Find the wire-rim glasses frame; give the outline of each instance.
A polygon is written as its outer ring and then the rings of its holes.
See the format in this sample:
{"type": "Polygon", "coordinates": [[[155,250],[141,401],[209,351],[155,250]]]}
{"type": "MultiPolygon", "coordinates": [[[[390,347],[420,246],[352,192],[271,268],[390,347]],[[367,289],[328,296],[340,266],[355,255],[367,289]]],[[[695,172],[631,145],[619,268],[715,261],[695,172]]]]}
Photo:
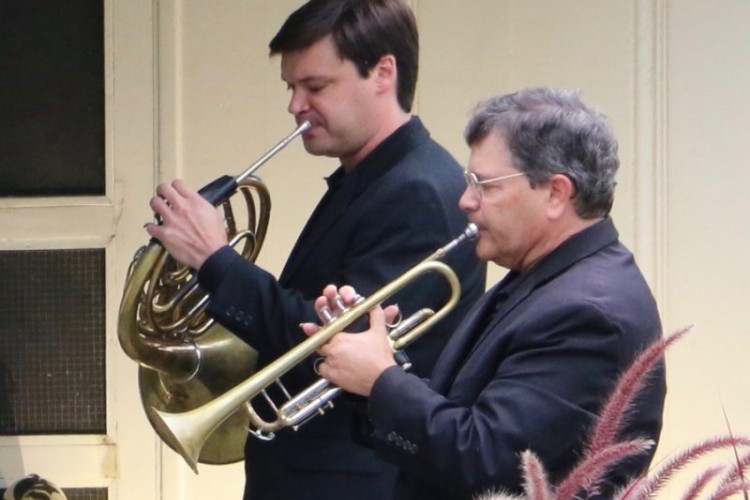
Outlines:
{"type": "Polygon", "coordinates": [[[483,180],[479,180],[475,173],[472,172],[467,169],[464,169],[464,176],[468,185],[479,198],[481,198],[483,189],[482,186],[489,183],[496,182],[516,177],[528,175],[524,172],[519,172],[483,180]]]}

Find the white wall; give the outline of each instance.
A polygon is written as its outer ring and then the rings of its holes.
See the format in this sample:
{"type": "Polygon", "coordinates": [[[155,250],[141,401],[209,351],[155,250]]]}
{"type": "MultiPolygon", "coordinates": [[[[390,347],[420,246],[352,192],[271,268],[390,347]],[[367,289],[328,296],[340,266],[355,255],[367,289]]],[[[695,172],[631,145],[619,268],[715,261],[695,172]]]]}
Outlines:
{"type": "Polygon", "coordinates": [[[747,93],[750,88],[750,35],[744,22],[750,15],[750,3],[740,0],[723,0],[709,5],[699,1],[676,1],[669,4],[667,75],[668,79],[666,149],[668,158],[666,202],[668,244],[665,316],[670,326],[692,322],[696,324],[694,333],[669,355],[671,387],[663,452],[678,447],[693,438],[726,432],[729,423],[734,432],[750,434],[750,381],[746,361],[750,351],[749,328],[743,312],[750,294],[750,273],[746,262],[750,248],[750,199],[745,188],[750,178],[747,165],[750,153],[750,104],[747,93]]]}

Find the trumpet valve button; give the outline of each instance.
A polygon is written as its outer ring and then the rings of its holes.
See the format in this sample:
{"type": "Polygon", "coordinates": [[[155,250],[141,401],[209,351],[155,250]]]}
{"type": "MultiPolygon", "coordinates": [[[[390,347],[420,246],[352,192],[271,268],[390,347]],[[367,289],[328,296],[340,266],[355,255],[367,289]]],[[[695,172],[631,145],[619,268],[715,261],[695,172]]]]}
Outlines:
{"type": "Polygon", "coordinates": [[[342,297],[338,294],[334,299],[334,301],[336,308],[339,312],[340,313],[342,313],[348,310],[348,308],[345,304],[342,297]]]}
{"type": "Polygon", "coordinates": [[[325,323],[329,323],[333,321],[335,319],[335,315],[332,312],[328,306],[324,306],[319,309],[319,314],[325,323]]]}

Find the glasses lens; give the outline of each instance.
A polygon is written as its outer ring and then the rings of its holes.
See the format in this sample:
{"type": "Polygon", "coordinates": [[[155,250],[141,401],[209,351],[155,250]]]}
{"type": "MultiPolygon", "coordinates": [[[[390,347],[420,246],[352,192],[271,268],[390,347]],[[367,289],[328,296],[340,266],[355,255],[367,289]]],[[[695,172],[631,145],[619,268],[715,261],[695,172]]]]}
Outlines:
{"type": "Polygon", "coordinates": [[[481,197],[481,184],[479,184],[478,180],[475,174],[465,169],[464,174],[467,184],[473,191],[478,197],[481,197]]]}

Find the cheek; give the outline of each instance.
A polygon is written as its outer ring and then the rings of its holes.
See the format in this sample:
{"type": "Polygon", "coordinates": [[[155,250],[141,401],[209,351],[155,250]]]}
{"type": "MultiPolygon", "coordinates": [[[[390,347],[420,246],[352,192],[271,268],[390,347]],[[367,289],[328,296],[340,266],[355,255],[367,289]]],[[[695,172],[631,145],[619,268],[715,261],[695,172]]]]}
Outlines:
{"type": "Polygon", "coordinates": [[[487,244],[499,247],[506,245],[511,238],[515,228],[523,225],[522,219],[518,213],[508,206],[502,207],[496,206],[494,207],[485,207],[483,211],[482,216],[485,226],[487,244]]]}
{"type": "Polygon", "coordinates": [[[325,103],[319,99],[311,98],[307,100],[308,104],[308,109],[323,121],[325,122],[327,113],[326,112],[326,108],[325,103]]]}
{"type": "Polygon", "coordinates": [[[498,230],[497,223],[494,221],[490,221],[484,220],[487,224],[480,232],[479,238],[477,242],[477,249],[481,256],[488,257],[492,256],[497,248],[499,247],[503,240],[502,234],[498,230]]]}
{"type": "Polygon", "coordinates": [[[319,115],[325,124],[327,131],[332,135],[339,135],[344,134],[353,129],[356,124],[356,116],[354,112],[349,110],[342,106],[347,106],[340,102],[332,102],[328,99],[322,101],[314,108],[317,115],[319,115]]]}

